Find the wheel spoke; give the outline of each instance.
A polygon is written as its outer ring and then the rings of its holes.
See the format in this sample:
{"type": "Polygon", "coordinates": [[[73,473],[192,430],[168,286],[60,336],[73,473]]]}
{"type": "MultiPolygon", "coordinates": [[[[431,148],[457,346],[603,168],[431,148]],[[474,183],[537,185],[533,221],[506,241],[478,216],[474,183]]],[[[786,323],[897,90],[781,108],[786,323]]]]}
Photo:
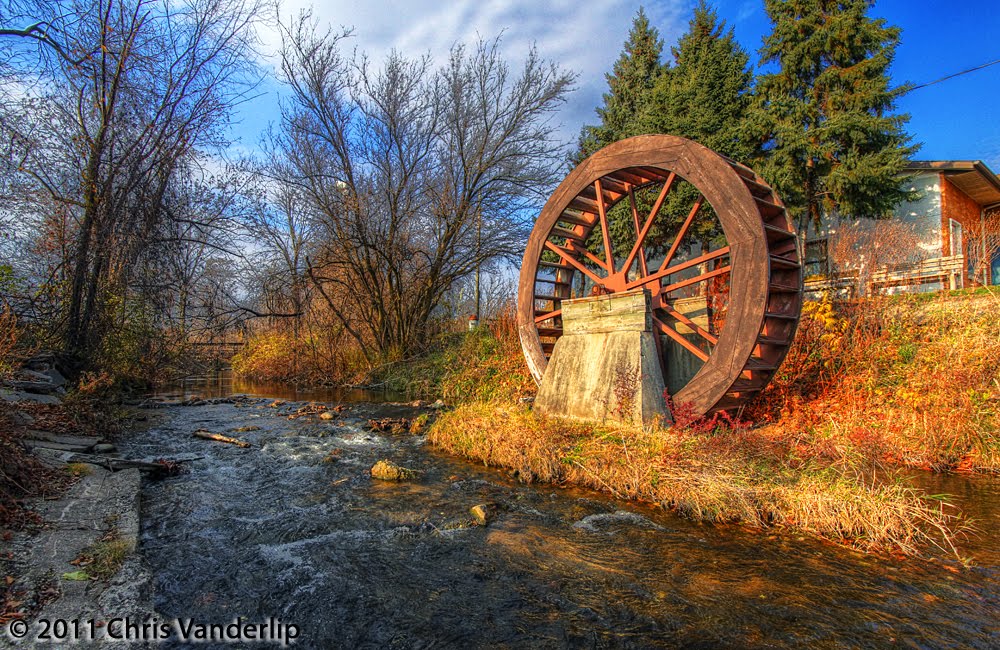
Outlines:
{"type": "Polygon", "coordinates": [[[694,218],[701,206],[704,199],[703,195],[699,195],[686,219],[678,233],[678,234],[669,251],[661,264],[660,271],[666,268],[674,257],[694,218]]]}
{"type": "Polygon", "coordinates": [[[729,272],[731,271],[731,266],[726,266],[715,270],[663,287],[662,292],[666,293],[698,283],[729,272]]]}
{"type": "Polygon", "coordinates": [[[610,236],[608,223],[602,188],[600,179],[596,179],[594,186],[596,191],[599,217],[601,224],[606,259],[607,263],[605,266],[610,274],[614,274],[615,270],[613,252],[611,246],[610,236]]]}
{"type": "MultiPolygon", "coordinates": [[[[641,232],[637,232],[637,239],[635,244],[629,254],[623,265],[622,270],[627,273],[635,259],[638,252],[642,247],[646,237],[676,177],[675,173],[671,172],[664,184],[659,195],[642,228],[641,232]]],[[[634,205],[634,198],[631,190],[629,194],[632,201],[633,213],[638,230],[638,220],[634,205]]]]}
{"type": "Polygon", "coordinates": [[[589,251],[582,248],[578,248],[575,242],[568,242],[567,248],[572,252],[581,253],[588,259],[606,271],[610,272],[605,263],[605,262],[589,251]]]}
{"type": "Polygon", "coordinates": [[[656,272],[646,277],[638,279],[626,285],[626,290],[632,289],[656,281],[658,281],[670,275],[705,262],[725,256],[730,252],[730,247],[726,246],[715,251],[710,252],[656,272]]]}
{"type": "Polygon", "coordinates": [[[545,247],[559,255],[562,259],[588,277],[597,284],[604,285],[604,279],[600,278],[588,269],[575,258],[568,254],[566,250],[553,244],[549,241],[545,241],[545,247]]]}
{"type": "Polygon", "coordinates": [[[554,318],[561,315],[561,309],[557,309],[552,311],[546,312],[534,318],[534,322],[537,324],[554,318]]]}
{"type": "Polygon", "coordinates": [[[718,344],[718,338],[714,336],[699,326],[690,318],[668,305],[664,304],[659,308],[664,310],[667,314],[674,318],[694,331],[712,345],[718,344]]]}
{"type": "MultiPolygon", "coordinates": [[[[634,189],[630,184],[628,188],[628,193],[633,222],[638,240],[640,234],[640,228],[638,214],[634,194],[634,189]]],[[[645,249],[639,248],[640,277],[648,276],[648,269],[645,249]]],[[[628,265],[625,270],[628,271],[628,265]]]]}
{"type": "Polygon", "coordinates": [[[665,334],[680,344],[702,361],[707,362],[709,357],[706,353],[689,341],[683,336],[654,316],[652,318],[653,324],[665,334]]]}

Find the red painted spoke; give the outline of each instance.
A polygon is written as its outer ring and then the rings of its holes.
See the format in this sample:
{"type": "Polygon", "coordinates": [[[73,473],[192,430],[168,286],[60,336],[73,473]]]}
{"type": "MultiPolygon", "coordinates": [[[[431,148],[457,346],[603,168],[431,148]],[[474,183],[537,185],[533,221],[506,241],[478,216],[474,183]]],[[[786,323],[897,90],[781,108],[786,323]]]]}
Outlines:
{"type": "Polygon", "coordinates": [[[703,203],[704,197],[700,194],[681,228],[672,246],[660,266],[661,271],[666,268],[675,255],[695,216],[703,203]]]}
{"type": "Polygon", "coordinates": [[[707,362],[709,357],[706,353],[686,339],[686,338],[665,324],[654,316],[652,318],[654,325],[658,328],[665,334],[679,343],[702,361],[707,362]]]}
{"type": "Polygon", "coordinates": [[[658,281],[668,276],[696,265],[727,255],[730,251],[730,247],[726,246],[715,251],[710,252],[659,271],[643,278],[638,279],[626,285],[626,290],[632,289],[655,281],[658,281]]]}
{"type": "Polygon", "coordinates": [[[731,266],[726,266],[721,268],[663,287],[662,292],[666,293],[710,279],[729,272],[731,271],[731,266]]]}
{"type": "MultiPolygon", "coordinates": [[[[663,186],[659,195],[641,231],[637,233],[637,240],[625,262],[622,268],[626,273],[633,263],[638,252],[642,248],[645,239],[659,211],[666,196],[669,192],[676,177],[675,173],[671,172],[663,186]]],[[[637,217],[633,203],[633,211],[636,217],[636,226],[638,227],[637,217]]],[[[630,191],[630,197],[633,195],[630,191]]]]}
{"type": "Polygon", "coordinates": [[[694,331],[711,344],[715,346],[718,342],[718,338],[714,336],[699,326],[691,319],[668,305],[665,304],[660,307],[671,316],[685,325],[694,331]]]}
{"type": "Polygon", "coordinates": [[[575,258],[570,255],[566,250],[553,244],[549,241],[545,241],[545,247],[559,255],[565,261],[591,279],[597,284],[604,285],[604,279],[600,278],[588,269],[575,258]]]}
{"type": "Polygon", "coordinates": [[[589,251],[585,249],[577,247],[576,242],[568,242],[567,247],[569,251],[582,254],[601,268],[607,271],[608,270],[605,262],[589,251]]]}
{"type": "Polygon", "coordinates": [[[615,265],[611,245],[609,229],[601,183],[599,178],[594,184],[596,192],[599,217],[601,224],[606,261],[606,267],[610,274],[614,274],[615,265]]]}
{"type": "MultiPolygon", "coordinates": [[[[628,193],[635,231],[638,239],[641,231],[639,223],[637,208],[635,200],[633,187],[629,184],[628,189],[628,193]]],[[[640,274],[641,277],[648,275],[648,269],[645,250],[641,248],[639,250],[640,274]]],[[[630,265],[625,265],[626,274],[630,265]]]]}
{"type": "Polygon", "coordinates": [[[561,314],[561,309],[557,309],[557,310],[546,312],[540,316],[536,316],[533,321],[537,324],[549,320],[553,319],[561,314]]]}

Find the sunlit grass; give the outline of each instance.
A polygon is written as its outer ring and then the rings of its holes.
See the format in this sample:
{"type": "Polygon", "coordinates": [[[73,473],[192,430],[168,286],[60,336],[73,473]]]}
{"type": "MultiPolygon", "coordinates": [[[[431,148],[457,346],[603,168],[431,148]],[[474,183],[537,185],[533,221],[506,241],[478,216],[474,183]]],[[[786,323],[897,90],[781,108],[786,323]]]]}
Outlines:
{"type": "Polygon", "coordinates": [[[790,527],[866,550],[888,550],[917,555],[932,544],[953,551],[952,539],[959,524],[956,515],[945,503],[929,498],[897,477],[883,475],[877,479],[853,466],[826,464],[802,458],[790,440],[774,440],[751,430],[720,430],[705,434],[582,422],[540,416],[525,407],[478,403],[464,405],[441,417],[430,430],[429,439],[445,451],[478,460],[486,465],[512,469],[521,481],[581,485],[606,492],[618,497],[656,503],[696,520],[742,524],[757,527],[790,527]]]}

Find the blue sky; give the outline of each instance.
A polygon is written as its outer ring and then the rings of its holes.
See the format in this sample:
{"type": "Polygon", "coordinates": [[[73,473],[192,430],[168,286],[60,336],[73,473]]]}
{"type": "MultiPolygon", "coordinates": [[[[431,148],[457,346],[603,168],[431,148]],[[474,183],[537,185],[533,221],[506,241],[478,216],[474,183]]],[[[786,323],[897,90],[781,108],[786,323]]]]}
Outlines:
{"type": "MultiPolygon", "coordinates": [[[[427,53],[442,63],[450,46],[457,41],[473,42],[480,35],[490,38],[503,29],[505,54],[517,62],[531,43],[536,43],[541,55],[579,74],[578,85],[559,117],[566,140],[574,139],[582,124],[595,121],[594,110],[606,88],[605,75],[619,54],[635,14],[642,3],[668,48],[686,28],[695,0],[654,0],[643,3],[619,0],[549,0],[411,0],[405,4],[392,0],[324,0],[315,4],[309,0],[286,0],[282,10],[285,16],[311,5],[317,18],[332,25],[354,27],[354,36],[346,46],[364,51],[376,62],[394,48],[412,57],[427,53]]],[[[904,29],[892,71],[894,82],[923,83],[1000,58],[1000,7],[995,0],[970,0],[960,3],[923,0],[880,0],[870,13],[904,29]]],[[[915,158],[926,160],[967,159],[984,161],[995,171],[1000,171],[1000,64],[915,91],[900,100],[899,110],[911,114],[908,131],[922,147],[915,158]]],[[[762,39],[771,29],[761,0],[716,0],[719,15],[734,27],[736,37],[756,63],[762,39]]],[[[278,85],[268,82],[261,89],[263,95],[243,108],[234,135],[240,139],[239,150],[254,150],[257,138],[269,121],[277,119],[278,85]]],[[[277,45],[277,33],[267,31],[262,34],[269,47],[277,45]]]]}

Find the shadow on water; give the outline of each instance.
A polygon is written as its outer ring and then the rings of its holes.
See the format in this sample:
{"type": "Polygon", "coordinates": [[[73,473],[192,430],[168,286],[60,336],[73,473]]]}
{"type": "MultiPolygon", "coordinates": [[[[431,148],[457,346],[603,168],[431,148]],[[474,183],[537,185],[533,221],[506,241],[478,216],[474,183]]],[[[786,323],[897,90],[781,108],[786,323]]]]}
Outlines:
{"type": "Polygon", "coordinates": [[[868,556],[785,532],[746,531],[737,527],[699,525],[654,508],[619,502],[589,491],[522,485],[502,473],[437,453],[421,437],[380,435],[365,430],[366,418],[406,412],[396,405],[352,404],[337,420],[287,419],[295,404],[275,409],[262,402],[170,408],[162,423],[125,445],[130,456],[199,455],[189,473],[145,486],[142,551],[155,572],[155,606],[161,617],[190,617],[200,622],[224,623],[238,616],[257,622],[272,616],[303,628],[299,647],[705,647],[912,647],[1000,647],[996,518],[997,480],[943,482],[942,488],[974,503],[990,500],[989,523],[978,566],[959,570],[943,562],[902,561],[868,556]],[[374,482],[367,471],[381,457],[422,472],[418,480],[402,483],[374,482]],[[197,427],[223,433],[242,427],[260,427],[235,434],[254,444],[247,450],[191,437],[197,427]],[[486,527],[473,526],[468,508],[478,503],[493,503],[497,517],[486,527]]]}

